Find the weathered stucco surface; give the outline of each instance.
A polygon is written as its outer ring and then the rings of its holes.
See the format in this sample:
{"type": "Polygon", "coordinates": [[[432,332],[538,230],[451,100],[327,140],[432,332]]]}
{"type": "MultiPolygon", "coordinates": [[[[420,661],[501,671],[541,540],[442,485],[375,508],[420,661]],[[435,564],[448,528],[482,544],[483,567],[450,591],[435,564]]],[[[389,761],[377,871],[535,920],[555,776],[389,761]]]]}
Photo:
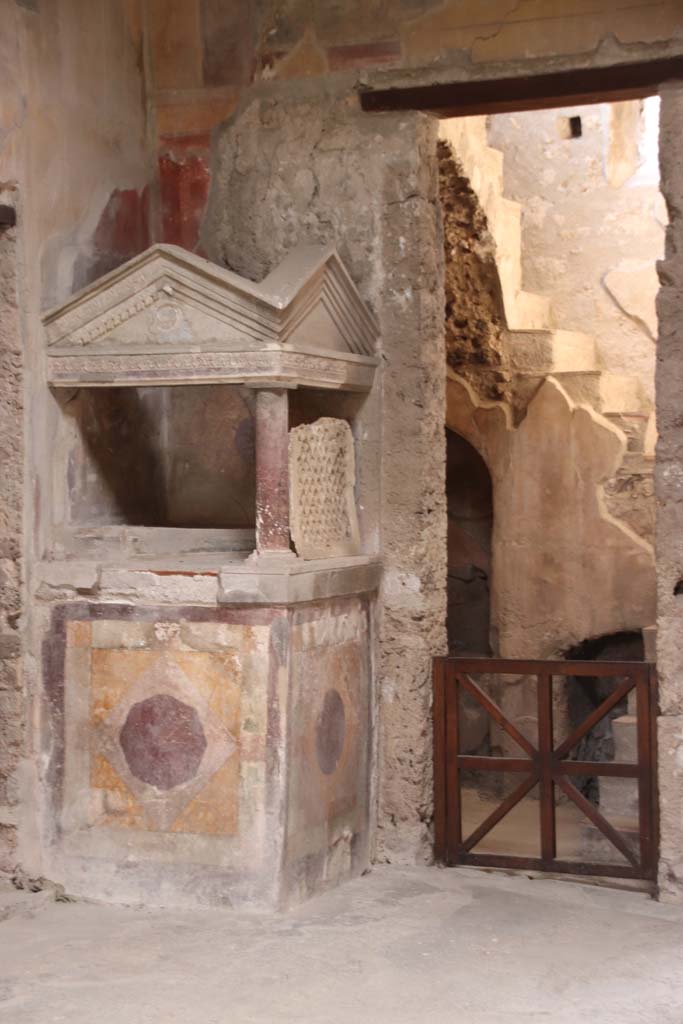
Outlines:
{"type": "Polygon", "coordinates": [[[680,170],[683,163],[683,82],[662,87],[660,139],[661,183],[669,214],[665,259],[659,264],[660,288],[657,305],[659,324],[656,382],[658,430],[656,473],[657,519],[657,658],[660,693],[659,741],[660,845],[660,891],[665,898],[683,899],[683,640],[682,609],[683,595],[683,421],[681,417],[681,395],[683,391],[683,317],[683,175],[680,170]]]}
{"type": "Polygon", "coordinates": [[[3,314],[1,326],[4,392],[2,402],[3,466],[0,511],[3,558],[8,559],[0,617],[4,637],[7,618],[13,619],[12,642],[23,650],[21,687],[17,676],[19,662],[2,660],[1,715],[12,735],[0,754],[2,782],[0,821],[10,823],[0,831],[0,862],[11,868],[17,860],[40,869],[41,845],[35,825],[41,787],[37,778],[42,740],[39,729],[39,639],[33,628],[33,603],[18,604],[18,570],[9,564],[21,554],[26,593],[31,594],[34,558],[41,553],[50,502],[54,408],[45,386],[40,311],[44,307],[148,244],[146,211],[148,179],[143,91],[141,26],[138,1],[105,0],[91,10],[75,0],[43,5],[0,0],[0,184],[12,184],[18,226],[1,238],[3,314]],[[20,318],[3,307],[13,301],[17,270],[20,284],[20,318]],[[18,824],[18,846],[15,850],[14,822],[18,824]],[[19,371],[19,351],[23,362],[23,381],[19,371]]]}
{"type": "MultiPolygon", "coordinates": [[[[23,524],[22,520],[24,473],[23,426],[23,363],[19,317],[17,228],[0,229],[0,872],[11,869],[16,861],[17,829],[20,819],[20,792],[18,769],[25,753],[26,731],[25,693],[21,671],[21,616],[23,601],[23,524]]],[[[15,206],[16,194],[11,189],[0,189],[0,203],[15,206]]]]}
{"type": "MultiPolygon", "coordinates": [[[[150,168],[158,155],[158,201],[151,200],[151,231],[195,249],[212,174],[214,187],[202,239],[210,257],[258,278],[298,239],[335,240],[383,325],[383,372],[373,395],[355,416],[361,531],[368,551],[383,552],[387,566],[376,631],[379,693],[379,855],[399,860],[428,856],[431,803],[429,659],[444,646],[445,509],[443,480],[444,350],[434,125],[420,115],[360,116],[352,90],[333,96],[342,74],[347,87],[360,75],[387,82],[519,75],[681,54],[683,47],[679,3],[660,0],[591,4],[563,0],[548,11],[536,3],[462,3],[457,0],[341,6],[270,0],[259,9],[236,0],[150,0],[146,3],[105,1],[91,16],[77,0],[57,4],[2,1],[0,180],[16,182],[31,201],[20,214],[25,357],[26,481],[23,507],[11,498],[12,513],[26,521],[25,568],[29,588],[36,558],[42,557],[52,501],[50,478],[56,411],[45,388],[38,309],[146,244],[150,168]],[[212,161],[210,132],[241,104],[238,116],[218,135],[212,161]],[[240,100],[254,78],[273,81],[240,100]]],[[[659,473],[660,649],[664,717],[662,723],[663,886],[670,895],[681,894],[683,831],[680,770],[683,724],[678,601],[673,592],[682,574],[679,439],[681,263],[681,98],[670,91],[665,98],[663,162],[671,223],[660,308],[662,321],[659,396],[662,412],[659,473]]],[[[0,799],[11,845],[15,818],[21,824],[17,856],[27,869],[41,874],[42,845],[34,823],[43,788],[35,770],[52,738],[38,726],[28,734],[19,780],[23,812],[14,809],[15,789],[0,799]]],[[[36,715],[41,634],[30,602],[20,622],[27,685],[36,715]]],[[[110,571],[107,578],[125,601],[149,593],[174,594],[178,580],[110,571]]],[[[224,580],[196,576],[180,582],[199,601],[221,588],[234,596],[242,583],[235,574],[224,580]]],[[[98,574],[75,566],[72,587],[88,592],[98,574]]],[[[20,520],[9,517],[11,544],[16,545],[20,520]]],[[[62,582],[39,584],[52,599],[62,582]]],[[[7,701],[16,707],[12,680],[7,701]]]]}
{"type": "Polygon", "coordinates": [[[641,0],[637,3],[595,1],[589,8],[575,0],[560,0],[549,7],[527,0],[519,4],[498,0],[485,4],[455,0],[377,0],[339,4],[312,4],[307,0],[271,0],[246,8],[240,0],[150,0],[147,11],[150,41],[151,83],[161,139],[206,132],[234,109],[240,89],[255,79],[298,79],[366,68],[469,67],[476,74],[489,64],[567,58],[588,54],[600,61],[599,46],[610,36],[617,45],[664,48],[681,30],[675,0],[641,0]]]}
{"type": "Polygon", "coordinates": [[[54,495],[53,517],[58,534],[70,525],[91,526],[121,524],[194,528],[246,528],[254,526],[254,395],[246,389],[209,385],[184,387],[82,389],[59,397],[62,412],[58,456],[54,468],[54,495]]]}
{"type": "Polygon", "coordinates": [[[52,743],[45,776],[49,806],[44,863],[48,878],[59,878],[74,895],[117,901],[164,905],[281,906],[297,902],[368,869],[370,843],[370,684],[369,601],[363,597],[319,601],[297,609],[143,604],[137,592],[134,604],[78,602],[43,607],[47,630],[44,661],[46,706],[52,743]]]}
{"type": "Polygon", "coordinates": [[[319,80],[345,73],[412,83],[439,78],[497,78],[586,65],[606,65],[621,60],[638,60],[680,52],[683,31],[677,0],[594,0],[588,6],[578,0],[557,0],[550,5],[531,1],[491,0],[485,4],[471,0],[356,0],[352,3],[312,3],[308,0],[270,0],[258,5],[240,0],[149,0],[146,6],[147,42],[147,90],[154,131],[149,133],[157,150],[161,195],[161,227],[167,239],[196,249],[198,224],[204,210],[211,173],[211,131],[234,112],[246,87],[257,81],[319,80]]]}
{"type": "Polygon", "coordinates": [[[353,96],[279,87],[249,101],[219,138],[214,163],[214,185],[202,243],[211,257],[250,277],[261,278],[296,241],[334,242],[357,284],[381,323],[383,375],[356,419],[361,531],[366,552],[382,552],[385,567],[378,626],[377,675],[379,682],[379,855],[409,858],[428,856],[431,808],[430,659],[445,643],[445,618],[444,367],[442,265],[437,200],[436,125],[423,115],[363,116],[353,96]],[[381,462],[373,437],[382,438],[381,462]]]}
{"type": "Polygon", "coordinates": [[[603,367],[613,372],[638,375],[648,396],[653,394],[656,327],[654,306],[657,288],[655,264],[663,253],[666,213],[658,185],[657,146],[657,98],[648,100],[647,118],[641,100],[492,116],[489,120],[488,143],[504,154],[503,175],[505,196],[522,205],[522,271],[525,288],[550,297],[555,323],[564,329],[582,332],[595,337],[603,367]],[[580,117],[581,136],[568,136],[567,127],[570,117],[580,117]]]}
{"type": "Polygon", "coordinates": [[[548,378],[529,405],[525,418],[515,429],[505,405],[481,402],[464,381],[449,377],[447,425],[469,441],[486,460],[493,479],[494,519],[492,561],[492,629],[495,651],[502,657],[560,658],[568,649],[589,638],[637,629],[655,619],[653,555],[651,546],[607,512],[602,494],[603,483],[612,476],[624,453],[625,437],[605,419],[587,407],[577,406],[553,377],[548,378]]]}
{"type": "Polygon", "coordinates": [[[0,181],[16,181],[32,198],[23,210],[31,279],[40,293],[34,300],[42,307],[56,302],[147,244],[143,193],[147,180],[139,2],[104,0],[96,18],[85,17],[79,0],[37,6],[0,0],[3,28],[0,56],[3,78],[0,141],[0,181]]]}

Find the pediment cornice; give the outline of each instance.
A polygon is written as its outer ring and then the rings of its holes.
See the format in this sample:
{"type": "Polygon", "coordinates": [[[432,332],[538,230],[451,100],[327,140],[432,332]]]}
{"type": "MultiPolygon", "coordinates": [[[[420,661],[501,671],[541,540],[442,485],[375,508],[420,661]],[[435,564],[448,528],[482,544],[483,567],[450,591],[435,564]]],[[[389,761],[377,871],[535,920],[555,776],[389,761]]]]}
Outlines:
{"type": "MultiPolygon", "coordinates": [[[[378,326],[333,247],[299,246],[262,282],[255,283],[176,246],[158,244],[77,293],[43,317],[46,336],[51,383],[57,385],[78,380],[107,383],[107,366],[117,368],[116,384],[136,383],[141,365],[155,365],[159,383],[163,381],[167,364],[170,383],[177,383],[176,368],[190,365],[194,355],[200,364],[224,368],[214,380],[223,380],[232,360],[242,379],[250,376],[250,359],[258,375],[266,353],[296,353],[316,360],[361,362],[374,367],[378,326]]],[[[339,379],[338,366],[332,376],[339,379]]]]}

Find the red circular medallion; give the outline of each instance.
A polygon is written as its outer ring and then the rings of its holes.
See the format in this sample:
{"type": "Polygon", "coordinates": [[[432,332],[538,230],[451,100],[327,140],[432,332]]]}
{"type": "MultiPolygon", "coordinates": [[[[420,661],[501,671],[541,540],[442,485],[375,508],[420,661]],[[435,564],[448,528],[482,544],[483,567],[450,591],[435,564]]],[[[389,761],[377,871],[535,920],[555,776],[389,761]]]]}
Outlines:
{"type": "Polygon", "coordinates": [[[200,719],[195,709],[170,695],[159,694],[132,705],[119,735],[120,744],[131,772],[138,779],[161,790],[169,790],[194,778],[201,762],[207,743],[200,719]]]}

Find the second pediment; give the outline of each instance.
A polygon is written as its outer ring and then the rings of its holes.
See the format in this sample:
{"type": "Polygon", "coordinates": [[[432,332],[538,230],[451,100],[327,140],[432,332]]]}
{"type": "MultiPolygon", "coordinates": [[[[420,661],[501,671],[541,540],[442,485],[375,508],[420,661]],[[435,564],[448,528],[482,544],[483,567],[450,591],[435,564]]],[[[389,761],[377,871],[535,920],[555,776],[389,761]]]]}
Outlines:
{"type": "Polygon", "coordinates": [[[294,250],[265,280],[257,284],[175,246],[155,245],[43,316],[49,357],[80,353],[117,355],[127,352],[245,352],[279,348],[331,351],[372,357],[379,329],[334,250],[326,247],[301,247],[294,250]]]}

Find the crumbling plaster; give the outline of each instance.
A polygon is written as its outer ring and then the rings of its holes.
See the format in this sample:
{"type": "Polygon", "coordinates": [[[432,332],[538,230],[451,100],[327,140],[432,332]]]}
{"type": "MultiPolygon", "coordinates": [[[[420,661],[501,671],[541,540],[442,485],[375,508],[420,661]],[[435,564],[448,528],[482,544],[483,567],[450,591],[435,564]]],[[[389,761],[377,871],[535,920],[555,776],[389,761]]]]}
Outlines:
{"type": "MultiPolygon", "coordinates": [[[[486,398],[497,399],[504,397],[510,376],[506,369],[507,339],[505,328],[505,313],[499,273],[500,255],[478,192],[459,159],[459,151],[441,139],[438,146],[440,195],[443,223],[445,254],[445,318],[447,363],[457,373],[469,380],[477,391],[486,398]]],[[[471,119],[461,119],[465,127],[461,138],[470,142],[466,128],[471,119]]],[[[477,186],[486,188],[485,167],[477,186]]],[[[486,150],[483,145],[480,152],[485,156],[486,150]]]]}
{"type": "Polygon", "coordinates": [[[324,80],[347,72],[382,87],[458,79],[508,77],[546,71],[666,57],[682,52],[683,30],[677,0],[618,0],[594,0],[588,7],[577,0],[557,0],[550,5],[531,0],[491,0],[485,4],[469,0],[355,0],[344,4],[303,0],[268,0],[258,5],[240,0],[146,0],[148,91],[158,147],[165,239],[196,246],[195,225],[204,209],[211,130],[234,112],[242,96],[254,81],[324,80]]]}
{"type": "Polygon", "coordinates": [[[445,554],[443,278],[437,196],[436,123],[421,114],[364,116],[352,94],[296,86],[267,88],[248,100],[216,140],[211,200],[202,241],[210,257],[249,277],[260,278],[297,242],[333,242],[381,325],[381,378],[355,419],[360,527],[367,552],[382,552],[384,572],[377,626],[379,832],[378,855],[407,860],[429,857],[431,804],[430,677],[432,655],[445,649],[445,554]]]}

